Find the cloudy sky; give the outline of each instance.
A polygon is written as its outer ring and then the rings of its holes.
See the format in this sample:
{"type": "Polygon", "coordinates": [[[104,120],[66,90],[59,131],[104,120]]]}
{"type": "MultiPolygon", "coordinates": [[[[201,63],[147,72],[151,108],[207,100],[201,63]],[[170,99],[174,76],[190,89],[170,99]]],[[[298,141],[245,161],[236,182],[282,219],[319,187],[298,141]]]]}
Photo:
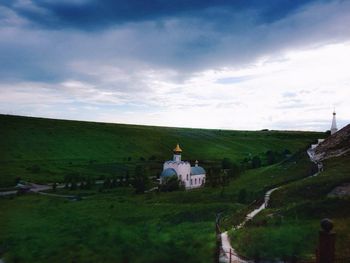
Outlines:
{"type": "Polygon", "coordinates": [[[350,122],[350,1],[346,0],[212,0],[47,0],[0,0],[0,113],[68,119],[169,126],[238,129],[329,130],[333,108],[337,111],[338,123],[340,127],[350,122]]]}

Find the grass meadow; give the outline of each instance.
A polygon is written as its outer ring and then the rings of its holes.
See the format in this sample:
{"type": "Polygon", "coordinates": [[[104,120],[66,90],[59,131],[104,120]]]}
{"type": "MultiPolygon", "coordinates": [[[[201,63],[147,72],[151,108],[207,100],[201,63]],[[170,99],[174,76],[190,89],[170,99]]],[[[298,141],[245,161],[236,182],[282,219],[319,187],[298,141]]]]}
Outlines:
{"type": "Polygon", "coordinates": [[[16,178],[20,177],[24,180],[41,183],[62,181],[65,175],[74,172],[97,179],[106,176],[124,176],[127,170],[132,173],[136,165],[141,164],[149,166],[153,176],[159,175],[163,162],[172,158],[172,150],[178,142],[183,149],[183,159],[191,161],[199,160],[205,168],[221,164],[222,158],[228,158],[238,163],[244,159],[257,155],[264,161],[265,154],[268,150],[281,152],[287,149],[293,153],[306,146],[318,138],[326,135],[321,133],[309,132],[253,131],[240,131],[176,128],[100,123],[45,119],[4,115],[0,115],[0,138],[0,187],[12,186],[16,178]]]}
{"type": "MultiPolygon", "coordinates": [[[[239,253],[250,258],[271,259],[282,259],[291,258],[295,256],[300,259],[314,260],[318,239],[318,232],[320,228],[320,220],[324,218],[331,218],[334,222],[334,230],[337,234],[336,251],[336,255],[340,262],[346,262],[350,257],[350,201],[349,197],[332,197],[328,196],[329,192],[337,186],[350,182],[350,156],[345,156],[324,161],[325,171],[318,176],[292,182],[272,193],[269,208],[265,210],[250,222],[245,228],[233,231],[230,233],[235,247],[239,253]]],[[[271,175],[274,174],[273,167],[266,168],[271,170],[271,175]]]]}
{"type": "MultiPolygon", "coordinates": [[[[78,190],[56,189],[58,194],[80,195],[81,201],[31,194],[0,198],[0,256],[7,262],[188,262],[212,262],[214,258],[215,236],[215,218],[218,213],[222,213],[222,229],[229,229],[242,220],[246,212],[253,208],[270,188],[289,183],[292,188],[282,196],[277,198],[273,195],[271,213],[286,211],[280,226],[280,232],[268,224],[277,224],[275,217],[259,228],[252,223],[248,228],[234,234],[233,241],[239,252],[246,256],[256,255],[262,248],[251,246],[252,252],[238,245],[260,238],[277,237],[271,240],[284,239],[287,247],[281,252],[266,250],[270,257],[291,253],[289,249],[295,246],[294,233],[311,234],[318,231],[316,220],[298,215],[297,220],[302,220],[309,232],[299,228],[292,209],[280,200],[292,200],[299,192],[296,180],[309,176],[313,168],[305,153],[306,147],[318,138],[325,136],[321,133],[276,131],[232,131],[157,127],[68,121],[0,115],[1,128],[0,155],[0,184],[2,188],[12,186],[17,177],[36,183],[62,182],[67,174],[73,173],[96,179],[112,176],[122,176],[130,172],[131,177],[135,166],[139,164],[146,165],[154,176],[160,175],[163,161],[171,158],[173,148],[178,141],[183,149],[183,159],[193,161],[198,159],[205,168],[220,166],[223,158],[228,158],[239,165],[245,159],[259,155],[264,167],[247,170],[227,185],[214,188],[208,187],[191,191],[181,191],[166,193],[152,193],[136,195],[131,187],[120,187],[101,191],[98,187],[88,190],[78,190]],[[292,155],[281,163],[266,166],[266,151],[282,152],[287,149],[292,155]],[[293,226],[290,230],[284,232],[284,226],[293,226]]],[[[269,218],[265,211],[257,220],[269,218]]],[[[309,252],[312,245],[299,253],[309,252]]]]}

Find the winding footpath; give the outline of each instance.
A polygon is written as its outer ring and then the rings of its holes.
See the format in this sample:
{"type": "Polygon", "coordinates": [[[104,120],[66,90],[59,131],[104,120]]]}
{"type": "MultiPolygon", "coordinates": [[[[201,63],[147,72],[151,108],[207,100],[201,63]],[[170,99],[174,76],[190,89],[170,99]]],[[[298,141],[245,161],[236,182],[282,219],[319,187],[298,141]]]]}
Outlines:
{"type": "MultiPolygon", "coordinates": [[[[225,263],[223,262],[235,263],[246,263],[251,262],[253,261],[248,261],[241,258],[234,249],[231,245],[228,235],[228,234],[227,230],[221,234],[221,241],[222,241],[220,257],[219,261],[225,263]],[[231,262],[230,261],[231,258],[231,262]]],[[[279,187],[267,191],[265,195],[263,204],[259,207],[253,210],[253,211],[246,215],[246,217],[244,221],[236,227],[236,229],[240,229],[241,228],[250,220],[251,220],[259,213],[267,207],[272,193],[273,192],[279,188],[279,187]]]]}
{"type": "MultiPolygon", "coordinates": [[[[228,231],[224,231],[226,232],[221,233],[221,249],[219,258],[219,262],[226,263],[250,263],[255,261],[246,260],[240,257],[235,250],[231,245],[230,240],[228,235],[228,231]]],[[[256,215],[266,208],[267,208],[270,198],[271,194],[282,186],[271,189],[265,193],[264,201],[262,205],[251,212],[247,214],[245,220],[235,228],[238,229],[242,228],[248,221],[253,219],[256,215]]],[[[304,180],[308,178],[316,176],[323,170],[323,166],[321,162],[316,162],[314,158],[314,153],[310,148],[307,152],[309,156],[311,161],[317,164],[321,164],[321,166],[319,165],[318,166],[319,171],[311,176],[306,177],[300,180],[304,180]]]]}

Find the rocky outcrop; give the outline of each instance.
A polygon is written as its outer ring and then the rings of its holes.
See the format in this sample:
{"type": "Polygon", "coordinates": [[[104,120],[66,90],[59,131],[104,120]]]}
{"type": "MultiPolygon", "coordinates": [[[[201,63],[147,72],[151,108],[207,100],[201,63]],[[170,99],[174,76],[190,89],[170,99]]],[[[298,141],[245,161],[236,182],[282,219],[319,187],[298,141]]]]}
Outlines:
{"type": "Polygon", "coordinates": [[[326,139],[315,148],[314,153],[314,158],[316,161],[320,161],[334,157],[336,157],[341,156],[346,154],[350,154],[350,124],[345,127],[337,132],[326,139]]]}
{"type": "Polygon", "coordinates": [[[349,197],[350,195],[350,183],[346,183],[333,189],[328,195],[330,197],[349,197]]]}

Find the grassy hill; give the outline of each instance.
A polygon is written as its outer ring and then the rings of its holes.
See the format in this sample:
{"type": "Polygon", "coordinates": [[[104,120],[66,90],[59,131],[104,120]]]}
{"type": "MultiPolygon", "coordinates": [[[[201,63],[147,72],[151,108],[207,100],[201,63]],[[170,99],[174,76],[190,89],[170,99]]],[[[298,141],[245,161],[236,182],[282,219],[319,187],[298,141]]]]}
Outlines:
{"type": "Polygon", "coordinates": [[[321,133],[311,132],[265,131],[237,131],[221,130],[174,128],[116,124],[72,121],[0,115],[0,186],[12,185],[16,177],[32,181],[40,182],[61,181],[65,174],[73,171],[96,177],[100,177],[105,175],[123,173],[138,163],[146,163],[151,166],[155,174],[159,172],[162,166],[162,162],[172,157],[172,150],[176,143],[180,143],[183,150],[183,159],[190,160],[200,160],[205,167],[214,163],[219,163],[224,157],[238,162],[247,157],[258,155],[263,159],[267,150],[281,152],[287,149],[292,152],[305,147],[317,138],[325,136],[321,133]]]}
{"type": "Polygon", "coordinates": [[[179,191],[167,193],[149,193],[142,195],[135,195],[131,188],[120,187],[101,192],[97,189],[85,190],[57,190],[57,194],[78,194],[87,198],[75,203],[62,198],[33,195],[25,195],[12,198],[0,199],[0,256],[2,248],[6,262],[153,262],[214,262],[215,234],[214,224],[217,213],[222,213],[226,227],[232,226],[245,212],[252,201],[262,198],[266,189],[308,176],[312,165],[308,160],[304,151],[291,157],[282,163],[247,171],[224,187],[207,187],[191,191],[179,191]],[[239,194],[243,188],[246,192],[246,197],[243,201],[239,194]]]}
{"type": "Polygon", "coordinates": [[[222,213],[222,227],[228,229],[240,222],[267,190],[280,185],[286,185],[272,195],[271,206],[241,230],[231,232],[234,246],[242,254],[252,258],[289,258],[293,255],[307,259],[312,257],[316,242],[320,219],[327,216],[335,220],[335,229],[338,233],[337,252],[339,257],[349,255],[348,249],[350,225],[349,199],[327,197],[328,192],[337,185],[350,181],[350,156],[325,161],[326,171],[319,176],[301,180],[313,173],[313,166],[305,152],[306,146],[317,138],[322,137],[322,133],[267,131],[230,131],[155,127],[53,120],[0,115],[1,125],[1,149],[7,149],[1,152],[1,184],[11,184],[16,176],[35,181],[61,180],[65,174],[75,171],[96,177],[110,173],[117,174],[140,163],[153,166],[156,173],[160,171],[163,160],[171,158],[173,146],[179,141],[184,151],[183,158],[191,160],[198,159],[206,166],[219,164],[224,157],[239,162],[246,157],[258,155],[263,159],[267,150],[279,152],[289,149],[293,154],[282,162],[256,169],[249,169],[226,185],[214,188],[208,187],[191,191],[180,191],[168,193],[150,193],[137,196],[128,186],[100,191],[98,186],[89,190],[76,190],[56,189],[58,194],[76,194],[87,198],[79,202],[73,202],[66,199],[31,194],[15,197],[0,199],[0,252],[7,262],[100,262],[212,262],[215,244],[214,221],[217,213],[222,213]]]}
{"type": "MultiPolygon", "coordinates": [[[[318,231],[320,228],[319,223],[322,218],[331,218],[334,222],[335,226],[334,230],[337,232],[336,255],[340,262],[348,262],[350,258],[350,197],[329,197],[329,193],[336,187],[350,182],[350,155],[326,160],[324,164],[325,168],[324,172],[317,176],[289,183],[273,193],[271,197],[269,209],[266,209],[244,228],[231,233],[234,246],[242,254],[250,258],[271,259],[285,259],[294,256],[300,259],[310,260],[316,258],[314,253],[318,240],[318,231]]],[[[271,165],[265,169],[265,172],[271,176],[277,176],[281,174],[271,165]]],[[[290,168],[288,173],[300,174],[306,169],[299,169],[304,165],[301,164],[290,168]]],[[[252,170],[253,174],[259,172],[258,170],[252,170]]]]}
{"type": "Polygon", "coordinates": [[[56,120],[0,115],[0,147],[1,151],[0,176],[0,185],[11,185],[17,176],[30,181],[47,182],[62,179],[67,173],[76,172],[95,177],[111,174],[120,174],[140,163],[153,167],[155,174],[160,172],[163,160],[171,158],[174,145],[179,142],[184,150],[183,159],[192,160],[199,159],[203,166],[220,165],[222,158],[229,158],[238,163],[245,158],[257,155],[264,161],[266,151],[282,152],[286,149],[295,154],[282,163],[247,171],[224,187],[211,188],[207,187],[192,191],[181,191],[169,193],[150,193],[136,196],[131,188],[125,187],[100,191],[98,186],[89,190],[74,190],[58,189],[56,193],[81,195],[87,198],[79,202],[73,202],[66,199],[30,194],[16,197],[0,198],[0,256],[8,262],[181,262],[212,262],[215,244],[214,221],[217,213],[223,212],[223,223],[227,228],[241,218],[251,202],[262,197],[266,189],[302,178],[308,175],[311,167],[303,149],[313,141],[325,134],[310,132],[257,131],[235,131],[171,128],[56,120]],[[240,196],[243,190],[245,197],[240,196]]]}

